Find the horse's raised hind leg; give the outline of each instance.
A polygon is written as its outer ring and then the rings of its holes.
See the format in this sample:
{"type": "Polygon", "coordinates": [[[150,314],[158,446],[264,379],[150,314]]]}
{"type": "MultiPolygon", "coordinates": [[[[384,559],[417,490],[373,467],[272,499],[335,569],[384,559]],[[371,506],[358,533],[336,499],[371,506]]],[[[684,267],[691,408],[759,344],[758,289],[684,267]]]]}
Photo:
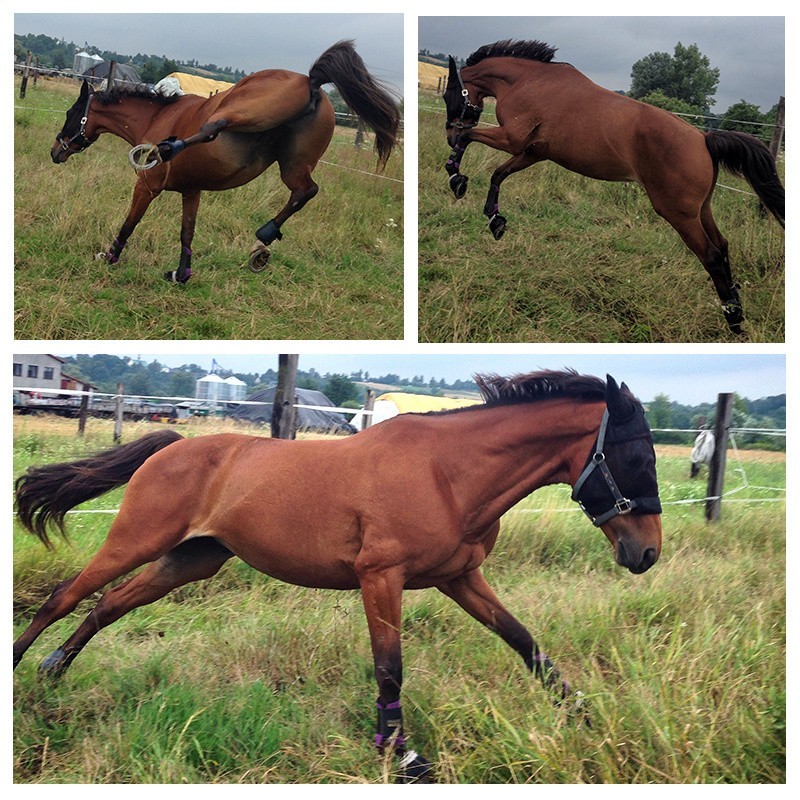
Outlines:
{"type": "Polygon", "coordinates": [[[165,279],[171,282],[185,284],[192,277],[191,262],[192,252],[191,247],[195,229],[197,213],[201,197],[201,191],[195,191],[182,193],[182,217],[180,238],[181,244],[181,253],[178,270],[174,271],[169,271],[164,274],[165,279]]]}
{"type": "Polygon", "coordinates": [[[402,661],[400,636],[403,577],[399,570],[370,571],[360,576],[361,591],[370,635],[375,669],[375,676],[379,691],[377,706],[378,722],[375,743],[381,754],[389,747],[400,759],[400,781],[405,782],[424,782],[430,780],[431,772],[430,765],[412,750],[407,750],[404,732],[400,696],[402,681],[402,661]]]}
{"type": "Polygon", "coordinates": [[[217,119],[203,124],[197,133],[184,139],[180,139],[173,137],[158,143],[157,147],[158,157],[161,162],[169,161],[185,149],[194,145],[212,141],[224,130],[230,125],[227,119],[217,119]]]}
{"type": "Polygon", "coordinates": [[[523,153],[513,157],[497,168],[492,175],[490,186],[483,212],[489,219],[489,228],[496,241],[505,234],[507,220],[499,214],[499,193],[502,182],[512,174],[522,170],[541,160],[540,158],[527,153],[523,153]]]}
{"type": "Polygon", "coordinates": [[[119,260],[120,255],[130,236],[143,217],[152,201],[160,194],[160,190],[153,191],[149,188],[144,180],[140,178],[135,185],[131,205],[127,216],[117,236],[105,256],[106,261],[112,265],[116,264],[119,260]]]}
{"type": "Polygon", "coordinates": [[[70,638],[43,661],[39,668],[41,674],[54,679],[60,677],[95,634],[119,619],[131,610],[151,603],[161,598],[179,586],[212,577],[233,554],[215,539],[207,537],[197,537],[184,542],[156,561],[150,564],[140,573],[124,583],[109,590],[70,638]]]}
{"type": "Polygon", "coordinates": [[[284,183],[290,190],[290,198],[286,205],[270,220],[257,230],[256,236],[264,245],[268,245],[277,239],[282,239],[280,228],[286,220],[305,206],[319,192],[319,187],[311,178],[311,168],[307,165],[296,165],[284,168],[281,164],[281,176],[284,183]]]}
{"type": "Polygon", "coordinates": [[[459,578],[436,586],[469,614],[499,636],[522,657],[528,669],[538,677],[546,689],[555,693],[559,706],[569,699],[574,699],[574,705],[567,710],[571,713],[582,711],[585,723],[589,721],[585,711],[581,693],[573,691],[550,659],[540,649],[526,628],[502,605],[480,570],[476,569],[459,578]]]}

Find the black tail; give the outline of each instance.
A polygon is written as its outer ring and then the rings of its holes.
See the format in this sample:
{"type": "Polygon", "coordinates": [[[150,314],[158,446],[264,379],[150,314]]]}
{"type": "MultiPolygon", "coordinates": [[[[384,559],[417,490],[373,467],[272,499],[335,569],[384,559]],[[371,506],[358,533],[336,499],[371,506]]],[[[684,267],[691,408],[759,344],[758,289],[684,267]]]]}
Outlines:
{"type": "Polygon", "coordinates": [[[18,478],[15,485],[15,494],[17,511],[20,522],[49,548],[51,544],[48,534],[48,524],[54,524],[61,535],[66,537],[64,526],[64,517],[67,511],[81,503],[128,482],[136,470],[152,455],[183,437],[174,430],[166,429],[143,436],[130,443],[78,461],[61,463],[29,468],[27,472],[18,478]]]}
{"type": "Polygon", "coordinates": [[[713,161],[732,173],[747,180],[763,204],[776,218],[783,228],[785,226],[785,190],[776,169],[775,161],[770,151],[762,141],[753,136],[743,133],[731,131],[712,131],[706,134],[706,144],[713,161]]]}
{"type": "Polygon", "coordinates": [[[309,71],[312,93],[325,83],[332,83],[340,93],[345,102],[375,133],[380,167],[384,166],[397,140],[397,134],[400,118],[398,106],[389,93],[369,74],[364,63],[355,50],[352,41],[340,41],[322,54],[309,71]]]}

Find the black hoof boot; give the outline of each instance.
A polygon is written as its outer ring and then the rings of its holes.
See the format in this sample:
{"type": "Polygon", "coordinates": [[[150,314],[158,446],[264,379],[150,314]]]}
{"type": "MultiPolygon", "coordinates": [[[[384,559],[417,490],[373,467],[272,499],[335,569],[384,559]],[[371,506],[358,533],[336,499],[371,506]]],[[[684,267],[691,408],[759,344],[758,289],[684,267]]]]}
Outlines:
{"type": "Polygon", "coordinates": [[[450,187],[456,199],[460,199],[464,197],[467,191],[468,177],[460,173],[456,173],[451,176],[449,180],[450,187]]]}
{"type": "Polygon", "coordinates": [[[282,240],[282,235],[279,228],[275,223],[274,220],[270,220],[258,229],[256,233],[256,236],[263,244],[268,245],[277,239],[278,240],[282,240]]]}
{"type": "Polygon", "coordinates": [[[741,305],[737,303],[729,303],[723,306],[723,314],[731,332],[737,335],[742,335],[743,332],[741,324],[744,320],[744,313],[741,305]]]}
{"type": "Polygon", "coordinates": [[[191,269],[185,271],[181,276],[179,271],[171,271],[164,273],[164,277],[168,282],[178,284],[186,284],[192,276],[191,269]]]}
{"type": "Polygon", "coordinates": [[[158,154],[161,162],[168,162],[185,149],[185,142],[175,137],[171,137],[157,144],[158,154]]]}
{"type": "Polygon", "coordinates": [[[489,221],[489,228],[495,240],[499,240],[505,234],[507,221],[504,217],[498,214],[494,214],[489,221]]]}
{"type": "Polygon", "coordinates": [[[432,768],[430,764],[413,750],[409,750],[401,759],[396,783],[433,783],[434,781],[432,768]]]}

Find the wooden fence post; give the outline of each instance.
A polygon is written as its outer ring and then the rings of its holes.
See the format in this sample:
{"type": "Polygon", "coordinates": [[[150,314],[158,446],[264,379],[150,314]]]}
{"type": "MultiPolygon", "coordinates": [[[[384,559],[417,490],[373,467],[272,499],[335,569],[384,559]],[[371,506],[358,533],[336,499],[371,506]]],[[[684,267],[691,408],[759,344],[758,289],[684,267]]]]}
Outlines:
{"type": "Polygon", "coordinates": [[[773,157],[777,158],[781,147],[785,124],[785,98],[781,95],[778,105],[775,125],[769,147],[773,157]]]}
{"type": "Polygon", "coordinates": [[[122,436],[123,410],[123,395],[124,387],[122,383],[117,383],[117,394],[115,398],[115,421],[113,439],[114,443],[117,444],[121,442],[122,436]]]}
{"type": "Polygon", "coordinates": [[[719,393],[718,398],[714,431],[715,441],[715,449],[709,467],[709,474],[707,486],[706,514],[706,520],[710,522],[718,521],[721,514],[721,504],[724,487],[724,477],[726,465],[728,431],[730,427],[733,407],[733,393],[719,393]]]}
{"type": "Polygon", "coordinates": [[[273,438],[288,439],[295,439],[295,407],[294,409],[298,355],[279,355],[278,379],[272,411],[271,420],[271,434],[273,438]]]}
{"type": "Polygon", "coordinates": [[[29,75],[32,57],[32,52],[28,50],[20,88],[20,99],[24,99],[26,95],[27,84],[29,75]]]}
{"type": "Polygon", "coordinates": [[[82,388],[84,393],[81,397],[80,408],[79,413],[78,434],[79,437],[83,437],[85,432],[86,422],[88,414],[88,398],[89,384],[83,383],[82,388]]]}
{"type": "MultiPolygon", "coordinates": [[[[364,411],[373,411],[375,398],[374,390],[367,388],[364,406],[364,411]]],[[[363,430],[371,426],[373,414],[369,413],[364,413],[362,416],[362,430],[363,430]]]]}

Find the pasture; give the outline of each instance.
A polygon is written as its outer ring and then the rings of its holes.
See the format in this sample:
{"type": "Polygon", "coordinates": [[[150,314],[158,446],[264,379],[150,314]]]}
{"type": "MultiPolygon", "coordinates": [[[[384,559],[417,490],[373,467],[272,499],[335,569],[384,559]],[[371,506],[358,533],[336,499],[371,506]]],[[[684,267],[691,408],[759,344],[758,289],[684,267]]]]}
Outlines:
{"type": "MultiPolygon", "coordinates": [[[[571,725],[510,649],[435,590],[406,593],[404,604],[404,709],[411,745],[432,760],[441,783],[780,783],[785,781],[785,502],[741,502],[784,495],[755,487],[724,504],[722,522],[708,527],[700,505],[673,505],[674,501],[703,497],[705,481],[689,482],[689,447],[657,446],[665,544],[660,562],[642,577],[615,567],[606,540],[569,501],[568,487],[541,489],[506,516],[498,543],[484,570],[500,597],[530,630],[573,686],[587,694],[593,727],[571,725]]],[[[375,683],[367,630],[358,593],[310,590],[284,585],[234,560],[209,582],[184,587],[157,603],[135,611],[99,634],[56,686],[37,681],[36,665],[71,633],[90,607],[88,603],[40,637],[14,675],[14,780],[19,783],[361,783],[392,780],[390,769],[373,751],[375,683]]],[[[51,551],[14,525],[14,626],[17,636],[56,583],[77,571],[104,538],[110,515],[76,513],[67,518],[72,541],[51,551]]],[[[90,419],[83,443],[75,438],[75,422],[44,417],[14,418],[14,476],[31,465],[76,458],[110,445],[113,423],[90,419]]],[[[729,456],[728,486],[739,485],[737,468],[745,467],[752,486],[785,488],[785,454],[741,451],[739,463],[729,456]]],[[[200,419],[180,429],[185,436],[232,429],[231,423],[200,419]]],[[[85,505],[94,510],[118,508],[120,490],[85,505]]],[[[153,429],[153,423],[125,426],[125,442],[153,429]]]]}
{"type": "MultiPolygon", "coordinates": [[[[585,178],[546,161],[505,180],[500,193],[500,211],[508,220],[508,229],[501,241],[494,241],[482,212],[492,171],[509,157],[480,144],[469,145],[462,161],[462,172],[470,178],[466,197],[456,200],[449,188],[444,165],[451,151],[445,139],[444,101],[432,93],[419,94],[419,340],[423,342],[707,342],[743,340],[728,331],[713,287],[703,267],[666,222],[657,216],[643,191],[636,184],[610,183],[585,178]]],[[[728,240],[734,277],[742,287],[746,341],[784,342],[784,233],[776,221],[759,216],[758,203],[748,184],[721,171],[712,207],[720,228],[728,240]]],[[[493,109],[487,104],[484,122],[494,122],[493,109]]]]}
{"type": "Polygon", "coordinates": [[[284,226],[284,239],[271,245],[272,258],[266,271],[255,275],[245,267],[256,230],[282,207],[289,196],[274,165],[250,184],[230,191],[203,193],[194,242],[193,277],[186,286],[167,284],[162,273],[178,268],[181,196],[169,191],[157,198],[131,238],[118,264],[112,267],[95,255],[106,251],[127,214],[134,182],[125,141],[103,134],[91,148],[62,165],[52,164],[49,153],[66,111],[79,95],[77,82],[42,79],[19,101],[18,80],[15,84],[15,255],[15,338],[20,339],[342,339],[399,339],[403,337],[403,155],[401,146],[392,155],[382,177],[375,174],[377,158],[370,144],[359,150],[353,146],[354,129],[340,128],[313,176],[321,188],[316,198],[284,226]]]}

